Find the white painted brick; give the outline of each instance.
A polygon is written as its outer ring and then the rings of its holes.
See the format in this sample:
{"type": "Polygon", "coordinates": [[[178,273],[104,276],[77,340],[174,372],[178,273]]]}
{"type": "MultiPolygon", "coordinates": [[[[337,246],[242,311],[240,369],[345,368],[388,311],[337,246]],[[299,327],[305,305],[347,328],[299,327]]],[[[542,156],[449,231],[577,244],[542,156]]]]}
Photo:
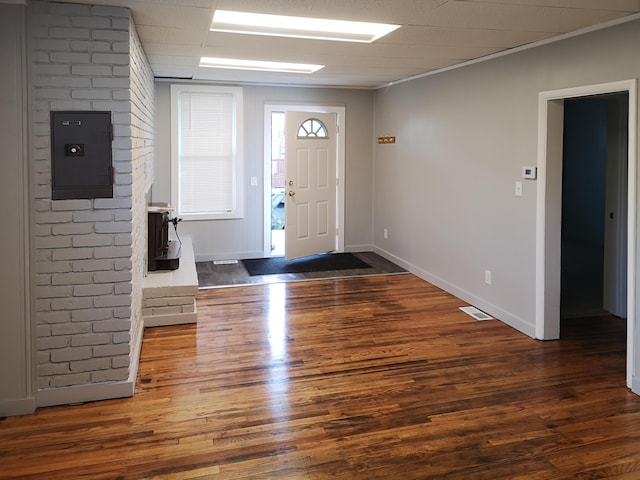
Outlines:
{"type": "Polygon", "coordinates": [[[93,278],[93,273],[87,272],[71,272],[73,273],[52,274],[52,285],[85,285],[91,283],[93,278]]]}
{"type": "MultiPolygon", "coordinates": [[[[34,49],[42,51],[64,51],[69,50],[70,46],[69,40],[57,39],[42,38],[34,40],[34,49]]],[[[50,60],[50,54],[43,54],[43,52],[40,52],[40,56],[36,57],[36,62],[41,62],[48,63],[50,60]]]]}
{"type": "Polygon", "coordinates": [[[87,334],[75,335],[71,337],[71,343],[72,347],[80,347],[111,344],[112,336],[110,333],[102,333],[98,334],[93,333],[87,334]]]}
{"type": "Polygon", "coordinates": [[[153,309],[151,308],[143,308],[142,311],[142,315],[145,316],[152,316],[153,314],[153,309]]]}
{"type": "Polygon", "coordinates": [[[44,248],[48,249],[59,248],[67,248],[72,246],[72,239],[69,237],[57,236],[59,237],[49,237],[38,239],[37,244],[38,248],[44,248]]]}
{"type": "Polygon", "coordinates": [[[88,29],[103,29],[110,28],[111,22],[109,18],[102,17],[98,16],[82,16],[84,17],[77,16],[73,16],[71,19],[72,25],[75,27],[82,27],[88,29]]]}
{"type": "Polygon", "coordinates": [[[51,326],[49,325],[38,325],[36,328],[36,338],[40,338],[47,337],[51,336],[51,326]]]}
{"type": "Polygon", "coordinates": [[[104,370],[91,373],[91,380],[96,383],[105,382],[124,380],[128,379],[129,372],[129,368],[118,369],[104,370]]]}
{"type": "Polygon", "coordinates": [[[182,312],[185,313],[195,313],[196,309],[195,308],[195,301],[192,301],[191,304],[182,306],[182,312]]]}
{"type": "Polygon", "coordinates": [[[129,319],[131,316],[131,308],[127,307],[119,307],[113,309],[113,317],[116,318],[124,318],[129,319]]]}
{"type": "MultiPolygon", "coordinates": [[[[37,312],[49,312],[51,303],[49,299],[44,299],[38,298],[35,303],[35,307],[37,312]]],[[[38,313],[37,318],[38,318],[42,315],[38,313]]]]}
{"type": "Polygon", "coordinates": [[[48,376],[40,376],[38,379],[38,388],[41,390],[45,390],[50,388],[50,381],[52,377],[48,376]]]}
{"type": "MultiPolygon", "coordinates": [[[[98,40],[105,40],[115,42],[125,42],[128,46],[129,36],[128,31],[110,30],[112,29],[106,30],[94,30],[92,33],[93,39],[98,40]]],[[[125,64],[129,64],[129,57],[130,56],[126,55],[126,63],[123,63],[121,56],[115,58],[119,61],[112,60],[108,57],[93,60],[97,63],[104,63],[125,64]]],[[[128,54],[128,49],[124,52],[128,54]]]]}
{"type": "Polygon", "coordinates": [[[112,318],[112,308],[103,308],[101,309],[93,308],[90,309],[82,310],[76,310],[71,313],[71,317],[72,321],[77,322],[90,322],[106,320],[112,318]]]}
{"type": "Polygon", "coordinates": [[[92,107],[90,101],[80,100],[71,100],[67,101],[57,100],[50,103],[52,110],[88,110],[92,107]]]}
{"type": "Polygon", "coordinates": [[[67,310],[84,309],[89,308],[93,305],[93,301],[91,297],[82,297],[78,298],[56,298],[51,300],[51,310],[67,310]]]}
{"type": "Polygon", "coordinates": [[[116,369],[121,368],[128,368],[130,364],[130,359],[128,355],[121,355],[123,356],[113,357],[111,359],[111,364],[112,368],[116,369]]]}
{"type": "Polygon", "coordinates": [[[63,76],[71,74],[71,66],[64,64],[41,64],[43,63],[34,65],[34,73],[37,75],[61,75],[63,76]]]}
{"type": "Polygon", "coordinates": [[[35,90],[37,99],[54,99],[61,100],[70,99],[71,97],[69,90],[66,88],[46,88],[40,87],[35,90]]]}
{"type": "Polygon", "coordinates": [[[122,282],[124,283],[119,283],[115,284],[114,293],[117,294],[131,294],[133,291],[133,287],[131,282],[122,282]]]}
{"type": "Polygon", "coordinates": [[[114,236],[114,245],[119,246],[123,246],[132,245],[132,238],[131,234],[119,234],[114,236]]]}
{"type": "Polygon", "coordinates": [[[86,260],[74,261],[72,264],[72,271],[78,271],[76,272],[85,271],[108,271],[114,269],[114,260],[105,259],[103,260],[86,260]]]}
{"type": "MultiPolygon", "coordinates": [[[[71,70],[74,75],[87,76],[112,76],[112,67],[105,65],[94,65],[73,65],[71,70]]],[[[111,98],[110,96],[106,98],[111,98]]]]}
{"type": "Polygon", "coordinates": [[[131,270],[124,270],[122,271],[112,271],[98,272],[93,274],[93,283],[99,284],[103,283],[107,283],[130,282],[132,279],[131,270]]]}
{"type": "Polygon", "coordinates": [[[71,26],[71,20],[69,16],[65,15],[58,15],[38,13],[31,16],[31,21],[33,25],[58,26],[71,26]]]}
{"type": "MultiPolygon", "coordinates": [[[[98,64],[121,65],[129,65],[129,57],[127,54],[115,53],[93,53],[91,56],[92,63],[98,64]]],[[[115,32],[107,31],[106,33],[107,35],[118,34],[124,34],[124,36],[128,38],[128,34],[125,32],[115,32]]],[[[104,38],[96,37],[94,31],[94,39],[99,40],[104,40],[104,38]]]]}
{"type": "Polygon", "coordinates": [[[94,346],[93,351],[93,357],[109,357],[116,356],[125,355],[129,354],[130,349],[128,343],[122,343],[115,345],[106,345],[94,346]]]}
{"type": "Polygon", "coordinates": [[[43,287],[45,286],[36,288],[36,296],[41,299],[54,298],[62,298],[69,297],[72,293],[73,287],[69,286],[59,286],[43,287]]]}
{"type": "Polygon", "coordinates": [[[98,222],[109,221],[113,220],[114,215],[112,211],[104,210],[94,210],[90,211],[79,211],[73,213],[73,222],[79,223],[84,222],[98,222]]]}
{"type": "MultiPolygon", "coordinates": [[[[131,247],[123,246],[119,246],[117,247],[96,247],[93,253],[96,259],[117,258],[129,258],[131,255],[131,247]]],[[[57,249],[54,253],[54,260],[56,259],[55,256],[57,249]]]]}
{"type": "Polygon", "coordinates": [[[119,209],[121,208],[126,209],[130,209],[132,206],[132,199],[130,198],[108,199],[104,199],[100,198],[95,200],[94,205],[94,209],[119,209]]]}
{"type": "Polygon", "coordinates": [[[125,8],[119,7],[101,6],[97,6],[95,5],[91,7],[91,14],[97,16],[112,17],[129,18],[129,10],[125,8]]]}
{"type": "Polygon", "coordinates": [[[135,25],[131,22],[129,18],[113,18],[112,21],[112,28],[114,29],[125,30],[129,31],[130,28],[135,29],[135,25]]]}
{"type": "Polygon", "coordinates": [[[182,313],[182,310],[180,306],[167,306],[165,307],[161,307],[153,308],[153,315],[162,315],[177,314],[182,313]]]}
{"type": "MultiPolygon", "coordinates": [[[[129,79],[124,77],[122,78],[108,78],[98,77],[92,79],[92,83],[93,87],[100,88],[128,88],[130,84],[129,79]]],[[[115,74],[115,66],[114,68],[114,76],[115,74]]]]}
{"type": "Polygon", "coordinates": [[[52,206],[52,210],[57,211],[69,211],[90,210],[92,207],[92,201],[88,199],[70,199],[68,200],[57,200],[51,202],[52,206]]]}
{"type": "MultiPolygon", "coordinates": [[[[130,326],[130,322],[126,319],[109,319],[111,320],[99,321],[93,322],[93,332],[99,333],[104,332],[115,332],[128,331],[130,326]]],[[[120,348],[122,346],[117,346],[120,348]]],[[[95,356],[95,350],[94,353],[95,356]]]]}
{"type": "Polygon", "coordinates": [[[73,294],[76,297],[88,296],[108,295],[114,293],[114,287],[110,284],[104,284],[100,285],[78,285],[74,287],[73,294]]]}
{"type": "Polygon", "coordinates": [[[114,53],[128,53],[130,48],[128,42],[116,42],[112,44],[112,49],[114,53]]]}
{"type": "Polygon", "coordinates": [[[86,16],[90,14],[90,7],[86,5],[73,4],[61,3],[47,3],[47,11],[51,14],[57,15],[80,16],[86,16]]]}
{"type": "Polygon", "coordinates": [[[72,372],[92,372],[102,370],[108,370],[111,366],[111,362],[109,358],[91,358],[93,359],[78,361],[74,361],[70,363],[70,368],[72,372]]]}
{"type": "Polygon", "coordinates": [[[71,271],[71,264],[68,262],[63,261],[59,262],[38,262],[36,265],[36,272],[44,274],[45,273],[62,273],[71,271]]]}
{"type": "Polygon", "coordinates": [[[133,194],[133,189],[131,185],[126,185],[122,186],[118,185],[114,185],[114,196],[119,197],[124,197],[128,198],[132,196],[133,194]]]}
{"type": "Polygon", "coordinates": [[[94,229],[96,233],[131,233],[132,225],[130,221],[115,221],[113,222],[101,222],[95,223],[94,229]]]}
{"type": "Polygon", "coordinates": [[[55,235],[85,235],[89,234],[93,232],[93,225],[88,223],[68,223],[66,224],[57,224],[52,227],[52,233],[55,237],[55,235]]]}
{"type": "Polygon", "coordinates": [[[85,52],[111,52],[111,42],[95,41],[91,41],[75,40],[70,42],[70,48],[72,51],[85,52]]]}
{"type": "Polygon", "coordinates": [[[39,224],[67,223],[71,221],[74,215],[70,212],[37,212],[35,216],[35,221],[39,224]]]}
{"type": "Polygon", "coordinates": [[[60,375],[64,375],[70,373],[70,368],[69,363],[55,363],[53,364],[42,365],[38,367],[38,371],[39,375],[48,376],[60,375]]]}
{"type": "Polygon", "coordinates": [[[49,34],[51,38],[72,39],[86,39],[90,38],[90,31],[86,28],[59,27],[53,27],[49,29],[49,34]]]}
{"type": "Polygon", "coordinates": [[[70,249],[64,249],[54,250],[52,253],[52,260],[56,261],[61,260],[77,260],[88,259],[93,258],[93,254],[94,252],[92,248],[72,248],[70,249]]]}
{"type": "Polygon", "coordinates": [[[34,236],[39,237],[49,236],[51,233],[51,226],[47,225],[35,225],[33,229],[33,232],[34,236]]]}
{"type": "Polygon", "coordinates": [[[40,352],[37,352],[37,361],[39,365],[48,364],[50,361],[50,355],[49,351],[44,351],[40,352]]]}
{"type": "Polygon", "coordinates": [[[73,247],[86,247],[109,246],[114,244],[114,239],[112,235],[101,235],[94,234],[90,235],[82,235],[73,237],[73,247]]]}
{"type": "Polygon", "coordinates": [[[70,342],[69,338],[64,336],[53,336],[49,337],[37,338],[36,343],[38,350],[48,350],[53,351],[58,350],[65,349],[69,346],[70,342]]]}
{"type": "MultiPolygon", "coordinates": [[[[93,302],[94,306],[99,308],[102,307],[108,307],[129,306],[131,303],[131,299],[130,295],[106,295],[104,296],[94,297],[93,302]]],[[[52,300],[52,307],[53,309],[53,304],[55,300],[52,300]]]]}
{"type": "Polygon", "coordinates": [[[103,100],[111,99],[112,95],[111,91],[107,90],[89,89],[83,89],[79,90],[77,89],[72,91],[71,96],[72,98],[77,99],[103,100]]]}
{"type": "Polygon", "coordinates": [[[91,373],[76,373],[78,374],[61,375],[57,376],[49,377],[49,385],[52,387],[64,387],[76,385],[80,385],[87,384],[91,383],[91,373]]]}
{"type": "Polygon", "coordinates": [[[52,51],[49,55],[50,61],[56,63],[64,63],[68,64],[71,63],[75,64],[80,63],[89,63],[91,60],[91,54],[82,52],[74,52],[56,51],[52,51]]]}
{"type": "Polygon", "coordinates": [[[129,343],[131,339],[130,334],[129,332],[115,332],[113,335],[113,343],[116,344],[127,344],[129,343]]]}
{"type": "Polygon", "coordinates": [[[69,323],[55,324],[51,326],[51,331],[52,335],[65,335],[86,334],[92,332],[92,326],[90,322],[67,322],[69,323]]]}
{"type": "Polygon", "coordinates": [[[123,270],[129,270],[132,268],[132,264],[131,260],[127,259],[116,259],[114,262],[114,270],[118,271],[123,270]]]}

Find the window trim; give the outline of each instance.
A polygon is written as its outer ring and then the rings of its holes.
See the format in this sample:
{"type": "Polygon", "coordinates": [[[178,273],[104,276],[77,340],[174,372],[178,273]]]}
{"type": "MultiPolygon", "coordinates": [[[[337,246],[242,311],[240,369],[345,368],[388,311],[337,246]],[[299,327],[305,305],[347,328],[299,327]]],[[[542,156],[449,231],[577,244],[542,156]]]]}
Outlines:
{"type": "Polygon", "coordinates": [[[171,103],[170,107],[171,115],[171,204],[176,210],[176,214],[186,221],[197,220],[239,219],[244,217],[244,205],[245,201],[244,188],[243,124],[243,89],[239,87],[228,87],[212,85],[202,85],[172,84],[171,89],[171,103]],[[228,212],[217,212],[185,213],[180,211],[179,191],[180,187],[179,182],[179,117],[178,102],[181,92],[215,93],[213,94],[228,93],[233,94],[235,115],[233,132],[234,138],[234,183],[233,187],[234,195],[234,208],[228,212]]]}

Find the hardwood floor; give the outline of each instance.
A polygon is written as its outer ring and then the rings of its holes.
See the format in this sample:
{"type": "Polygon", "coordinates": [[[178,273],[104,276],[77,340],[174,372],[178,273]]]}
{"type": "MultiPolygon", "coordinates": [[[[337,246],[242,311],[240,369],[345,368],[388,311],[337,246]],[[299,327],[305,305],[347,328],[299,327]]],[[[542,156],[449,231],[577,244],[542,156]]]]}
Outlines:
{"type": "Polygon", "coordinates": [[[458,310],[464,303],[410,274],[211,289],[198,293],[199,325],[152,328],[145,332],[137,390],[134,398],[42,409],[29,416],[8,418],[0,422],[0,478],[41,479],[413,479],[640,479],[640,399],[625,388],[625,322],[611,317],[575,319],[564,325],[562,341],[536,342],[496,320],[478,321],[458,310]]]}

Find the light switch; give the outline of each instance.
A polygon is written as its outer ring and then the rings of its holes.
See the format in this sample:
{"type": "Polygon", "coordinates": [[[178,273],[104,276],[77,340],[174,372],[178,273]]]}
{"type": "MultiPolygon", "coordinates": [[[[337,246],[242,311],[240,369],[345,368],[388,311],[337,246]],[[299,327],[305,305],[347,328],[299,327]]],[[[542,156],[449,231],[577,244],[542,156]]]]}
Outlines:
{"type": "Polygon", "coordinates": [[[515,184],[515,196],[520,197],[522,197],[523,193],[522,186],[522,182],[518,181],[516,181],[515,184]]]}

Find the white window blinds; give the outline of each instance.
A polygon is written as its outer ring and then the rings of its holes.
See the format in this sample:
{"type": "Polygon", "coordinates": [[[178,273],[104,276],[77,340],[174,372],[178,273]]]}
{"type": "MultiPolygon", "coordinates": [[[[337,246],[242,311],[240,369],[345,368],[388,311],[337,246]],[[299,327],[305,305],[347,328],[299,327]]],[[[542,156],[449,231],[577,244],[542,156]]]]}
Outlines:
{"type": "Polygon", "coordinates": [[[238,136],[240,115],[238,99],[242,92],[238,89],[225,89],[218,87],[184,86],[173,90],[173,105],[176,110],[174,117],[177,121],[177,131],[173,134],[177,141],[177,164],[173,171],[177,174],[177,186],[174,178],[174,185],[177,190],[177,199],[172,200],[177,207],[180,215],[205,218],[236,218],[241,216],[240,177],[242,160],[239,154],[239,145],[238,136]]]}

